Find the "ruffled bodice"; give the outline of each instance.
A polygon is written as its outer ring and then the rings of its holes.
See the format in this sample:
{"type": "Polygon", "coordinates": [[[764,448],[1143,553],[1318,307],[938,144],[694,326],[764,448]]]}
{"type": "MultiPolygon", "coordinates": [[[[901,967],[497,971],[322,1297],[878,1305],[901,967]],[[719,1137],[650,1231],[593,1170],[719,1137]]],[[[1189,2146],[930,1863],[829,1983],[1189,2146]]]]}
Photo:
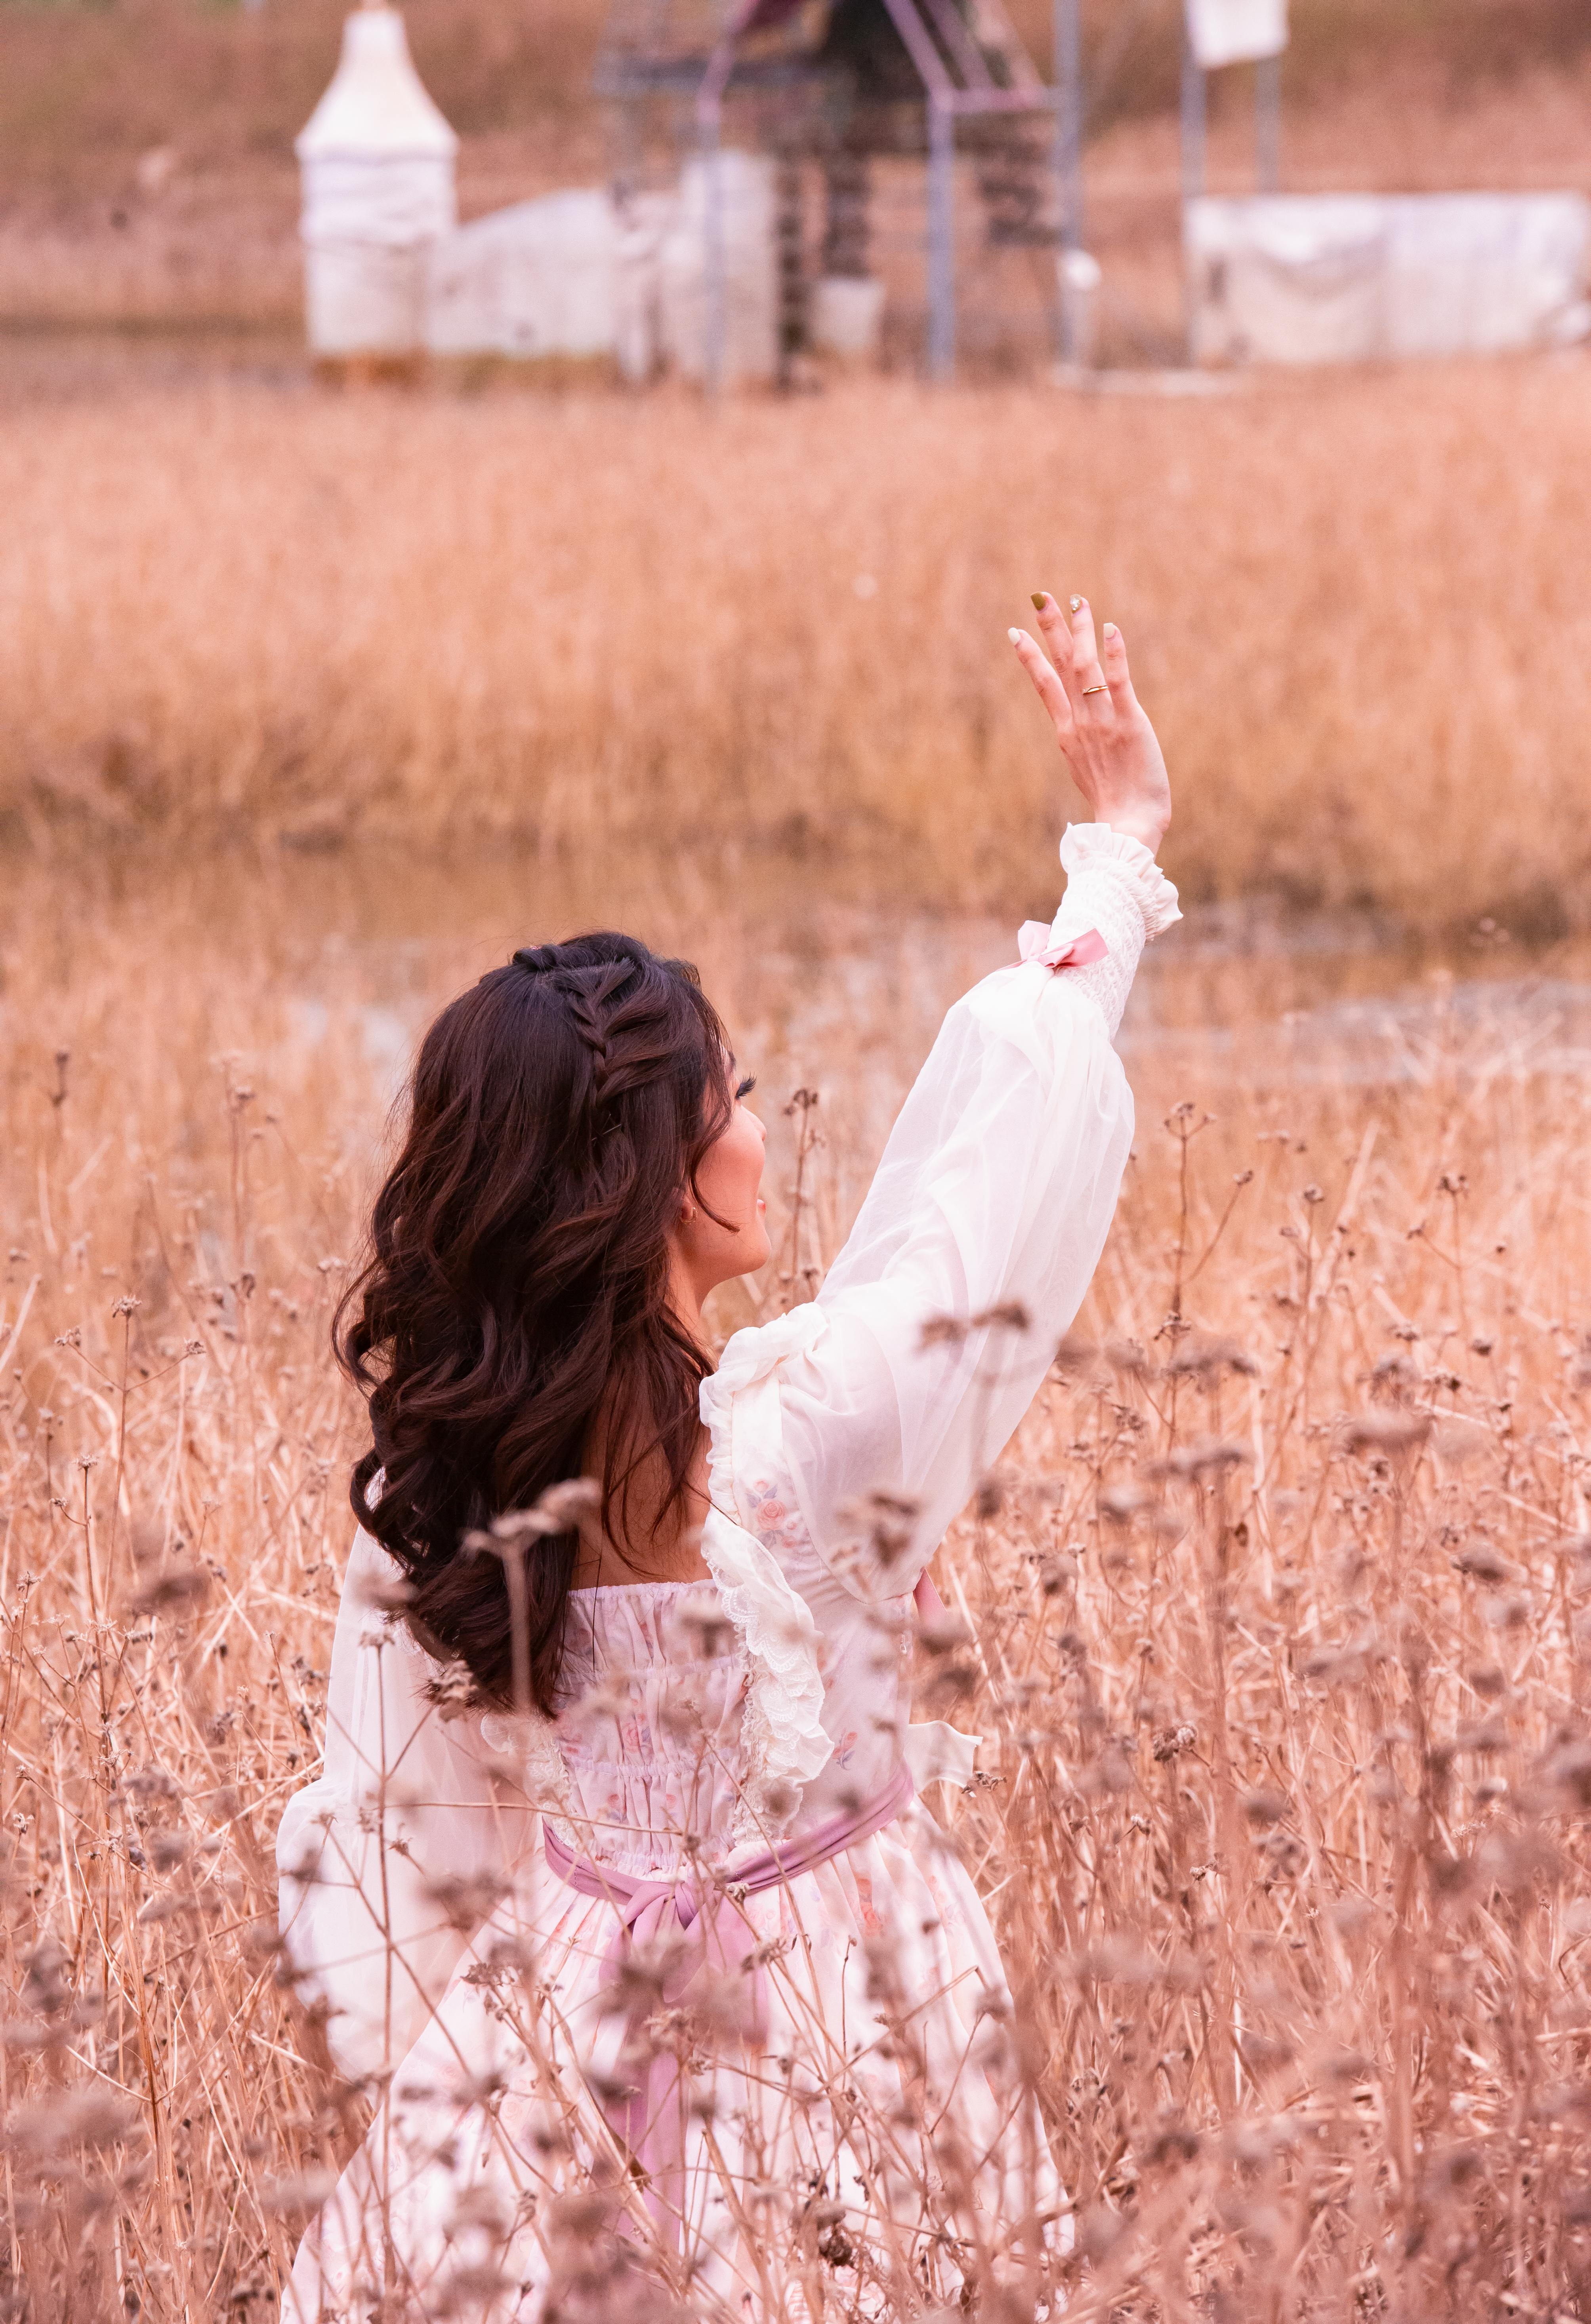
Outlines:
{"type": "Polygon", "coordinates": [[[677,1868],[687,1833],[710,1858],[726,1857],[735,1846],[737,1808],[747,1769],[743,1731],[748,1687],[748,1655],[710,1582],[621,1585],[574,1591],[569,1599],[558,1704],[557,1746],[567,1776],[566,1815],[593,1860],[628,1876],[677,1868]]]}

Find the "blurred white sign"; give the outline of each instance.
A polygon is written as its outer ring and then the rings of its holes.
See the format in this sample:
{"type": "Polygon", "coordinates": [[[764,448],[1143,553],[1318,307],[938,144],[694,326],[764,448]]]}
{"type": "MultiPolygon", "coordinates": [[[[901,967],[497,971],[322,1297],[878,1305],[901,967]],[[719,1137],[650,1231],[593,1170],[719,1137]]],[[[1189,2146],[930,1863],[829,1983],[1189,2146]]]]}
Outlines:
{"type": "Polygon", "coordinates": [[[1190,42],[1196,62],[1204,70],[1215,69],[1236,62],[1265,59],[1280,54],[1288,42],[1287,0],[1185,0],[1190,42]]]}

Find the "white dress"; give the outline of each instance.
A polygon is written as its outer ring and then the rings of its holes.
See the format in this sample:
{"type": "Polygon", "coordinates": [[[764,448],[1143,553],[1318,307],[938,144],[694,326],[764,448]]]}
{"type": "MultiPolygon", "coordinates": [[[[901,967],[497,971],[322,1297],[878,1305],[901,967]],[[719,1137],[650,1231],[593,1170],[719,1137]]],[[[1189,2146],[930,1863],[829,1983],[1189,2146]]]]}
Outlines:
{"type": "Polygon", "coordinates": [[[1029,1405],[1086,1290],[1108,1227],[1133,1131],[1132,1099],[1111,1042],[1144,940],[1177,918],[1175,894],[1140,843],[1085,825],[1062,841],[1069,883],[1054,940],[1098,930],[1105,956],[1056,972],[1035,958],[994,973],[953,1007],[898,1120],[853,1231],[814,1303],[733,1337],[702,1392],[712,1499],[701,1547],[713,1582],[611,1587],[573,1593],[557,1723],[456,1709],[452,1682],[381,1609],[395,1569],[363,1532],[351,1552],[333,1652],[323,1775],[289,1802],[278,1843],[285,1944],[341,2070],[386,2096],[363,2145],[304,2239],[284,2302],[284,2317],[538,2319],[630,2313],[614,2287],[646,2279],[648,2250],[686,2314],[716,2319],[816,2315],[826,2270],[860,2312],[887,2316],[948,2300],[977,2272],[1027,2266],[1065,2237],[1064,2201],[1016,2053],[1000,1960],[972,1878],[920,1802],[845,1850],[733,1904],[746,1945],[696,1978],[681,2015],[644,1959],[614,1981],[622,1939],[614,1902],[566,1886],[543,1858],[538,1816],[602,1873],[702,1879],[879,1794],[908,1756],[922,1780],[961,1761],[950,1730],[906,1735],[910,1593],[939,1538],[1029,1405]],[[610,2130],[614,2091],[635,2088],[636,2048],[683,2057],[673,2174],[648,2180],[610,2130]]]}

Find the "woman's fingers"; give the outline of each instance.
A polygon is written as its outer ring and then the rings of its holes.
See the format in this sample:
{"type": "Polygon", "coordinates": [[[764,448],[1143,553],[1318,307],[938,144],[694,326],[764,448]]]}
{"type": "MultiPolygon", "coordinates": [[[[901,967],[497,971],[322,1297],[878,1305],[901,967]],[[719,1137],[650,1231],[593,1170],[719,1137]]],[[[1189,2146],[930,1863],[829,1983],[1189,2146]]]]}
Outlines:
{"type": "Polygon", "coordinates": [[[1117,713],[1127,713],[1136,708],[1136,702],[1130,674],[1127,649],[1119,629],[1114,623],[1106,622],[1103,632],[1101,657],[1104,679],[1109,689],[1109,698],[1117,713]]]}
{"type": "Polygon", "coordinates": [[[1073,651],[1071,633],[1063,610],[1048,592],[1036,592],[1034,598],[1040,631],[1051,659],[1061,675],[1071,696],[1069,678],[1073,651]]]}
{"type": "Polygon", "coordinates": [[[1075,715],[1083,721],[1111,706],[1104,672],[1100,663],[1092,612],[1086,599],[1074,597],[1071,600],[1071,670],[1068,688],[1075,715]]]}
{"type": "Polygon", "coordinates": [[[1097,637],[1091,609],[1081,595],[1070,599],[1069,614],[1046,593],[1036,593],[1034,601],[1048,655],[1024,632],[1012,629],[1010,640],[1051,717],[1075,782],[1096,819],[1155,849],[1170,821],[1171,799],[1164,759],[1152,725],[1136,699],[1125,643],[1115,623],[1107,623],[1097,637]]]}
{"type": "Polygon", "coordinates": [[[1039,645],[1025,631],[1013,628],[1008,633],[1013,647],[1062,741],[1071,730],[1073,723],[1069,699],[1058,672],[1039,645]]]}

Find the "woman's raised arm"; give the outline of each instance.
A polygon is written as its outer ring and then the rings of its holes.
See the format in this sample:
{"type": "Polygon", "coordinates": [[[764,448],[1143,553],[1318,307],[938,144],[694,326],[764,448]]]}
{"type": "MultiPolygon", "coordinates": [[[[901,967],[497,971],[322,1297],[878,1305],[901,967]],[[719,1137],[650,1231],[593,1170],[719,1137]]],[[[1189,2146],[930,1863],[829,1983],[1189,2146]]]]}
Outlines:
{"type": "Polygon", "coordinates": [[[854,1229],[818,1296],[824,1326],[779,1370],[786,1459],[814,1543],[855,1588],[908,1591],[943,1531],[1027,1409],[1079,1308],[1102,1250],[1133,1137],[1133,1099],[1111,1043],[1143,944],[1179,917],[1175,892],[1152,859],[1170,811],[1163,759],[1134,692],[1119,633],[1108,628],[1101,674],[1087,606],[1076,600],[1071,625],[1046,595],[1040,615],[1052,661],[1024,633],[1013,632],[1080,784],[1102,820],[1069,828],[1061,849],[1070,884],[1051,930],[1024,930],[1022,962],[993,973],[952,1008],[897,1120],[854,1229]],[[880,1491],[914,1507],[911,1551],[881,1563],[858,1507],[880,1491]]]}

